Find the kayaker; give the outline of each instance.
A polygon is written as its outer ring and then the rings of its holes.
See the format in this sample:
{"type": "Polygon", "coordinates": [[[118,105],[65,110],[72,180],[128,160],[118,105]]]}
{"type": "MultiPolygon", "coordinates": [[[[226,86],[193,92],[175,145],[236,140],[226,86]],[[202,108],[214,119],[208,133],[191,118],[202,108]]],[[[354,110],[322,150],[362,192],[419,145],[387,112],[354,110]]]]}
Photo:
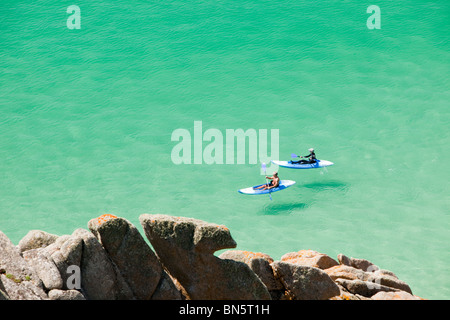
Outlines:
{"type": "Polygon", "coordinates": [[[306,156],[300,156],[300,158],[310,158],[307,160],[291,161],[292,164],[311,164],[316,163],[316,161],[317,159],[313,148],[310,148],[309,150],[310,154],[306,156]]]}
{"type": "Polygon", "coordinates": [[[280,180],[277,172],[274,172],[272,177],[270,177],[266,176],[266,179],[272,180],[267,184],[265,184],[259,187],[255,188],[256,189],[260,189],[265,190],[275,188],[279,186],[280,180]]]}

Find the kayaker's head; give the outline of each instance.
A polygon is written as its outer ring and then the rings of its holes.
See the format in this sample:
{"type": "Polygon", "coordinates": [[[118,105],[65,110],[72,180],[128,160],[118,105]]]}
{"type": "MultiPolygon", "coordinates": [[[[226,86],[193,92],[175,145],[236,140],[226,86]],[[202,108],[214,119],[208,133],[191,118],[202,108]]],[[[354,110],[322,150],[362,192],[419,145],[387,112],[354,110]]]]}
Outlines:
{"type": "Polygon", "coordinates": [[[274,171],[273,176],[277,177],[279,175],[277,174],[279,173],[275,172],[274,171]]]}
{"type": "Polygon", "coordinates": [[[315,149],[311,148],[310,147],[309,152],[314,152],[314,150],[315,149]]]}

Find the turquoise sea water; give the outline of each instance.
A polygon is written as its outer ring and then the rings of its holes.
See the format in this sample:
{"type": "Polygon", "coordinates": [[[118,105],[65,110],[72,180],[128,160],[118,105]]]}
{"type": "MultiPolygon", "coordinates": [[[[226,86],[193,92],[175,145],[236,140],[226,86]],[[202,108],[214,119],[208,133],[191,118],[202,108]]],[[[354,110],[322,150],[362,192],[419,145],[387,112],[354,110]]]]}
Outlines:
{"type": "Polygon", "coordinates": [[[141,230],[138,219],[142,213],[158,213],[192,217],[228,226],[240,249],[267,253],[276,259],[288,252],[311,248],[336,258],[339,253],[368,260],[393,272],[409,284],[415,294],[428,299],[450,299],[449,147],[450,55],[449,33],[450,3],[446,1],[276,1],[111,1],[5,1],[0,6],[0,229],[16,244],[29,230],[38,229],[58,234],[69,234],[100,214],[111,213],[127,218],[141,230]],[[289,159],[291,153],[306,155],[313,146],[318,157],[336,163],[327,169],[301,170],[279,169],[280,178],[298,181],[295,186],[269,197],[240,195],[237,189],[265,182],[257,164],[199,165],[175,165],[171,160],[172,132],[181,127],[193,132],[194,121],[202,121],[203,129],[253,129],[279,129],[279,158],[289,159]],[[373,3],[381,8],[381,30],[368,30],[366,8],[373,3]],[[66,7],[74,4],[81,8],[81,30],[68,30],[66,7]]]}

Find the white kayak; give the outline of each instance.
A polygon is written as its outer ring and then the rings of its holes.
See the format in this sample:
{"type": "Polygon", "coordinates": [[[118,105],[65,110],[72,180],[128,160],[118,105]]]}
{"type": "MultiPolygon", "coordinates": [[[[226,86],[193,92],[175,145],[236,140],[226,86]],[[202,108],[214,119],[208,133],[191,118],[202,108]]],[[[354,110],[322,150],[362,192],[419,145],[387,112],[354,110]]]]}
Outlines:
{"type": "Polygon", "coordinates": [[[275,192],[283,190],[295,184],[297,182],[290,180],[281,180],[279,185],[278,187],[266,190],[258,189],[254,189],[256,188],[265,185],[263,184],[238,190],[239,193],[251,195],[255,195],[266,194],[275,192]]]}
{"type": "Polygon", "coordinates": [[[330,161],[324,160],[318,160],[314,163],[310,164],[294,164],[289,161],[272,160],[271,162],[279,166],[288,168],[297,169],[305,169],[320,168],[329,166],[334,165],[334,163],[330,161]]]}

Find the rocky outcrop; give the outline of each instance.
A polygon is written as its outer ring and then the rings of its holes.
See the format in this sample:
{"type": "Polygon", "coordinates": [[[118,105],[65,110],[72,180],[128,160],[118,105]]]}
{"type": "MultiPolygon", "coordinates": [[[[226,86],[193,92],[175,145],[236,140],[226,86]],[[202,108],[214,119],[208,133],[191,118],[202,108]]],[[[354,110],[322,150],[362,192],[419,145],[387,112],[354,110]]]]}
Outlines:
{"type": "Polygon", "coordinates": [[[272,298],[277,300],[286,299],[286,290],[284,286],[280,280],[275,276],[271,265],[274,261],[269,255],[262,253],[256,253],[248,251],[238,250],[228,250],[221,254],[218,258],[225,259],[230,259],[242,262],[247,264],[250,268],[261,280],[267,288],[272,298]]]}
{"type": "Polygon", "coordinates": [[[113,218],[106,221],[102,221],[97,218],[89,221],[88,226],[91,231],[97,238],[105,250],[109,257],[116,266],[130,288],[134,297],[140,300],[147,300],[151,298],[162,276],[163,269],[159,261],[154,253],[147,244],[136,228],[129,222],[122,218],[113,218]]]}
{"type": "Polygon", "coordinates": [[[31,268],[20,254],[20,250],[10,241],[4,233],[0,231],[0,299],[25,300],[39,300],[46,299],[47,295],[43,289],[43,285],[35,270],[31,268]]]}
{"type": "Polygon", "coordinates": [[[83,229],[78,229],[74,232],[73,236],[81,238],[83,243],[82,250],[82,254],[80,263],[81,277],[81,288],[86,299],[95,300],[111,300],[132,299],[134,298],[130,288],[123,278],[116,266],[114,265],[103,247],[92,233],[83,229]]]}
{"type": "Polygon", "coordinates": [[[121,218],[108,219],[108,221],[101,221],[99,218],[89,221],[88,226],[103,246],[114,263],[116,265],[133,292],[134,297],[139,300],[160,299],[182,299],[181,294],[163,268],[160,262],[155,254],[147,244],[144,239],[135,226],[125,219],[121,218]]]}
{"type": "Polygon", "coordinates": [[[38,277],[42,280],[44,287],[49,290],[56,289],[62,289],[63,285],[63,280],[59,271],[55,264],[45,251],[39,248],[40,249],[34,249],[28,250],[23,253],[23,257],[28,263],[36,272],[38,277]]]}
{"type": "Polygon", "coordinates": [[[139,219],[150,245],[134,225],[126,219],[111,215],[103,215],[88,222],[88,230],[78,228],[70,235],[56,236],[40,230],[30,231],[16,246],[0,231],[0,300],[179,300],[183,299],[224,300],[389,300],[421,300],[413,294],[411,288],[390,271],[384,270],[367,260],[354,258],[339,254],[336,260],[325,254],[312,250],[302,250],[287,253],[277,260],[264,253],[239,250],[233,250],[237,245],[229,230],[224,226],[191,218],[143,214],[139,219]],[[216,256],[216,251],[229,249],[216,256]]]}
{"type": "Polygon", "coordinates": [[[163,265],[168,269],[171,275],[177,279],[188,299],[218,300],[229,299],[271,299],[266,287],[254,272],[244,263],[235,260],[219,258],[213,255],[215,251],[228,248],[233,248],[237,245],[226,227],[190,218],[176,217],[164,215],[147,215],[140,216],[140,221],[146,235],[163,265]]]}
{"type": "Polygon", "coordinates": [[[321,269],[326,269],[339,264],[337,262],[326,254],[323,254],[313,250],[299,250],[301,251],[288,253],[281,257],[281,261],[307,266],[309,266],[321,269]]]}
{"type": "Polygon", "coordinates": [[[380,291],[371,297],[372,300],[424,300],[420,298],[404,291],[398,291],[392,292],[380,291]]]}
{"type": "Polygon", "coordinates": [[[339,288],[323,270],[314,267],[291,263],[289,262],[277,261],[272,264],[275,274],[280,278],[286,289],[290,292],[293,299],[298,300],[326,300],[340,294],[339,288]]]}
{"type": "MultiPolygon", "coordinates": [[[[323,270],[335,281],[342,279],[343,280],[349,280],[354,281],[359,280],[373,285],[371,286],[385,286],[389,288],[401,290],[409,293],[413,293],[412,292],[409,286],[404,282],[400,280],[391,272],[383,270],[377,269],[373,272],[367,272],[362,269],[360,269],[346,265],[339,265],[323,270]]],[[[356,289],[351,289],[346,288],[351,292],[367,296],[366,290],[364,290],[364,294],[360,292],[356,289]]],[[[352,288],[363,288],[360,284],[359,286],[352,286],[352,288]]],[[[344,283],[350,283],[349,281],[344,283]]],[[[355,282],[359,284],[359,282],[355,282]]]]}
{"type": "Polygon", "coordinates": [[[72,274],[71,272],[68,272],[69,268],[80,268],[83,249],[83,239],[77,235],[78,230],[71,235],[65,235],[60,237],[53,243],[46,247],[42,250],[48,255],[57,267],[63,281],[63,285],[62,289],[68,290],[68,283],[72,282],[68,280],[72,274]]]}
{"type": "Polygon", "coordinates": [[[354,280],[358,279],[364,281],[368,279],[368,274],[366,273],[362,270],[352,267],[345,265],[339,265],[323,270],[332,278],[330,279],[335,280],[339,278],[341,279],[354,280]]]}
{"type": "Polygon", "coordinates": [[[65,290],[53,289],[48,292],[48,296],[50,300],[86,300],[85,298],[79,291],[75,290],[65,290]]]}
{"type": "Polygon", "coordinates": [[[373,282],[358,280],[359,279],[353,280],[342,279],[338,278],[336,282],[345,288],[348,292],[366,297],[370,297],[376,294],[381,291],[398,291],[391,287],[381,285],[373,282]]]}
{"type": "Polygon", "coordinates": [[[24,238],[21,239],[18,245],[18,249],[22,252],[33,249],[43,248],[55,242],[58,237],[57,235],[51,234],[44,231],[38,230],[30,230],[24,238]]]}
{"type": "Polygon", "coordinates": [[[361,259],[353,258],[354,257],[349,258],[343,254],[339,254],[338,256],[338,260],[340,264],[350,266],[364,271],[368,271],[372,272],[377,270],[380,269],[376,265],[369,261],[365,259],[361,259]]]}

